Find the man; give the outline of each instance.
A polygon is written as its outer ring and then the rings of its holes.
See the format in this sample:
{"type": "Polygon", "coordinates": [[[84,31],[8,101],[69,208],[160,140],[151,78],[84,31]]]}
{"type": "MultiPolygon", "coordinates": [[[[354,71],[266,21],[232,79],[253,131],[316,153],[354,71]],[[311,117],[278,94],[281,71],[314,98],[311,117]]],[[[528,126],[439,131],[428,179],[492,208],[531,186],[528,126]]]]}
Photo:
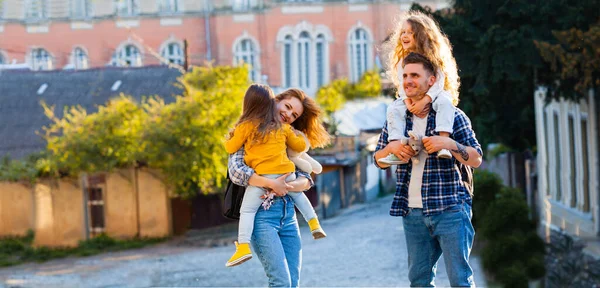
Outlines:
{"type": "MultiPolygon", "coordinates": [[[[449,138],[435,135],[435,112],[429,107],[418,115],[414,115],[407,111],[405,137],[410,129],[420,135],[425,135],[423,142],[426,151],[422,151],[417,155],[411,147],[398,141],[387,142],[387,122],[384,126],[379,139],[375,155],[375,164],[382,169],[390,167],[376,161],[392,153],[408,164],[397,165],[397,183],[396,192],[390,212],[391,216],[402,216],[408,252],[409,278],[412,286],[433,286],[437,263],[443,253],[451,286],[474,287],[473,273],[468,261],[474,237],[474,231],[471,221],[471,209],[472,201],[469,185],[461,172],[479,166],[482,161],[482,151],[473,131],[468,117],[460,109],[456,108],[454,119],[453,132],[449,138]],[[441,159],[434,154],[441,149],[449,149],[454,157],[450,159],[441,159]],[[409,160],[414,156],[419,158],[418,164],[409,160]]],[[[403,61],[403,87],[408,97],[414,100],[422,98],[435,81],[435,67],[427,58],[419,54],[411,53],[403,61]]]]}

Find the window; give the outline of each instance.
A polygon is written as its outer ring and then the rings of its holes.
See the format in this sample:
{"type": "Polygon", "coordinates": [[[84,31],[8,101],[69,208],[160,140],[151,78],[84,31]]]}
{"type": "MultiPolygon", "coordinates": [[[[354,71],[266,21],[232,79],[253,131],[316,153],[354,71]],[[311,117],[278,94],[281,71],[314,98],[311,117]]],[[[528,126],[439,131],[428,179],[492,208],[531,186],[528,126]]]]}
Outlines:
{"type": "Polygon", "coordinates": [[[590,178],[589,174],[590,174],[589,160],[590,154],[589,156],[588,130],[587,132],[588,126],[587,119],[582,117],[581,122],[582,148],[583,170],[583,203],[582,208],[583,212],[590,212],[590,183],[589,185],[590,178]]]}
{"type": "Polygon", "coordinates": [[[161,56],[169,63],[177,64],[179,65],[183,65],[184,63],[184,55],[183,50],[180,44],[178,43],[172,42],[165,46],[161,52],[161,56]]]}
{"type": "Polygon", "coordinates": [[[7,62],[7,61],[4,56],[2,52],[0,50],[0,65],[2,64],[6,64],[4,63],[7,62]]]}
{"type": "Polygon", "coordinates": [[[370,40],[367,33],[365,29],[361,28],[358,28],[351,33],[349,44],[350,66],[350,80],[354,82],[358,81],[363,74],[371,67],[371,49],[370,40]]]}
{"type": "Polygon", "coordinates": [[[309,94],[314,94],[320,86],[326,84],[329,80],[329,60],[328,41],[331,41],[331,33],[325,25],[313,25],[305,21],[303,21],[294,27],[288,26],[281,27],[277,37],[278,44],[281,44],[281,66],[280,66],[282,78],[281,85],[283,88],[296,87],[303,89],[309,94]]]}
{"type": "Polygon", "coordinates": [[[231,5],[234,11],[246,11],[250,10],[256,6],[257,2],[256,0],[231,0],[231,5]]]}
{"type": "Polygon", "coordinates": [[[577,201],[577,175],[576,162],[577,156],[576,158],[575,134],[575,130],[574,119],[573,115],[569,115],[568,119],[569,139],[569,148],[570,164],[569,162],[570,168],[570,194],[570,204],[569,202],[570,207],[576,207],[577,201]]]}
{"type": "Polygon", "coordinates": [[[136,0],[115,0],[116,13],[120,16],[132,16],[137,15],[138,11],[138,7],[137,2],[136,0]]]}
{"type": "Polygon", "coordinates": [[[71,0],[71,17],[76,18],[86,18],[91,16],[91,5],[90,0],[71,0]]]}
{"type": "Polygon", "coordinates": [[[326,53],[327,45],[326,39],[323,34],[317,35],[316,44],[316,65],[317,87],[323,86],[327,81],[326,77],[325,79],[326,74],[328,53],[326,53]]]}
{"type": "Polygon", "coordinates": [[[73,68],[77,70],[89,68],[89,64],[88,57],[85,51],[81,48],[77,47],[73,51],[71,60],[73,65],[73,68]]]}
{"type": "Polygon", "coordinates": [[[561,172],[561,168],[562,164],[560,150],[560,137],[559,130],[560,132],[559,125],[560,125],[558,112],[553,113],[554,142],[555,164],[555,176],[554,176],[556,183],[555,187],[556,191],[556,200],[561,202],[562,198],[562,189],[561,172]]]}
{"type": "Polygon", "coordinates": [[[31,52],[31,69],[35,71],[42,70],[51,70],[53,67],[52,58],[48,51],[42,48],[36,48],[38,49],[33,49],[31,52]]]}
{"type": "Polygon", "coordinates": [[[42,19],[46,17],[45,11],[46,9],[45,4],[46,4],[44,0],[25,0],[25,18],[28,19],[42,19]]]}
{"type": "Polygon", "coordinates": [[[103,187],[107,186],[106,185],[105,177],[101,176],[88,176],[87,198],[87,207],[88,223],[89,231],[92,237],[100,234],[105,232],[105,213],[104,209],[105,205],[103,194],[104,190],[103,187]]]}
{"type": "Polygon", "coordinates": [[[309,34],[306,32],[302,32],[297,43],[297,53],[298,73],[299,87],[302,89],[310,89],[310,63],[311,59],[310,55],[311,51],[310,52],[311,40],[309,34]]]}
{"type": "Polygon", "coordinates": [[[292,85],[292,65],[291,61],[292,51],[292,37],[289,35],[285,37],[284,44],[284,49],[283,53],[284,61],[284,75],[285,79],[284,84],[285,87],[291,87],[292,85]]]}
{"type": "Polygon", "coordinates": [[[180,6],[179,0],[159,0],[159,11],[162,13],[173,13],[180,12],[181,7],[180,6]]]}
{"type": "Polygon", "coordinates": [[[260,61],[259,57],[258,52],[252,40],[246,38],[238,41],[234,49],[234,65],[239,65],[244,63],[249,65],[249,77],[252,82],[260,82],[260,61]]]}
{"type": "Polygon", "coordinates": [[[128,44],[116,52],[114,56],[112,61],[114,66],[125,67],[137,67],[142,66],[142,58],[138,48],[132,44],[128,44]]]}

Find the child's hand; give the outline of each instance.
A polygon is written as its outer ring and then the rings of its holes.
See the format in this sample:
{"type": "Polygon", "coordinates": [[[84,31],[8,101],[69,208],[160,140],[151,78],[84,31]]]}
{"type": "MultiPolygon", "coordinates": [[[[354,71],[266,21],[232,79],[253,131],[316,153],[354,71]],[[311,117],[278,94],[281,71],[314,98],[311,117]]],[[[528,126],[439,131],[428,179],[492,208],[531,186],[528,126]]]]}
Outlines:
{"type": "Polygon", "coordinates": [[[431,98],[430,97],[426,95],[426,96],[420,99],[415,101],[411,101],[412,103],[413,104],[409,106],[407,105],[408,110],[412,113],[415,114],[420,114],[420,112],[423,112],[426,106],[431,102],[431,98]]]}

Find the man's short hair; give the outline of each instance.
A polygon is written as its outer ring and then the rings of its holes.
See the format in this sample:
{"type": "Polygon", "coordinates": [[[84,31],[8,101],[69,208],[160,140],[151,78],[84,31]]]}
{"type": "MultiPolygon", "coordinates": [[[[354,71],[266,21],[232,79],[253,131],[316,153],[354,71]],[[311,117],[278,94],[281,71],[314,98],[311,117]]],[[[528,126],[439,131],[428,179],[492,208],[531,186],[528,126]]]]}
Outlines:
{"type": "Polygon", "coordinates": [[[435,67],[431,61],[428,58],[421,54],[413,52],[411,52],[406,56],[402,62],[402,66],[403,68],[408,64],[422,64],[425,70],[431,73],[431,75],[436,75],[435,71],[435,67]]]}

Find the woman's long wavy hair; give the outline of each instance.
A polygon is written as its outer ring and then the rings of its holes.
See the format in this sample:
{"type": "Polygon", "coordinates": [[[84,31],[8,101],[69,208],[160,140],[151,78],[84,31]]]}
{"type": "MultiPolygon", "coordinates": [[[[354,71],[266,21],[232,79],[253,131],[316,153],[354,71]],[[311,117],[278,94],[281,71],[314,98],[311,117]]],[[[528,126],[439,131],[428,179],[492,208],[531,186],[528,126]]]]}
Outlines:
{"type": "Polygon", "coordinates": [[[307,137],[312,148],[324,147],[330,143],[331,137],[324,128],[321,118],[322,110],[314,100],[306,95],[302,90],[293,88],[287,90],[276,96],[276,101],[279,101],[293,97],[297,98],[302,103],[303,109],[303,113],[291,125],[296,129],[303,132],[307,137]]]}
{"type": "Polygon", "coordinates": [[[268,134],[281,128],[281,123],[276,120],[276,110],[275,97],[273,92],[269,86],[261,84],[252,84],[246,91],[243,102],[242,114],[236,123],[233,129],[229,131],[228,140],[232,137],[235,129],[240,124],[248,122],[253,123],[257,126],[255,132],[250,140],[259,142],[263,141],[268,134]]]}
{"type": "Polygon", "coordinates": [[[396,22],[394,32],[382,46],[382,53],[386,63],[387,69],[386,73],[397,89],[403,89],[400,85],[397,66],[401,65],[401,61],[411,52],[415,52],[425,56],[439,69],[445,74],[445,78],[444,89],[450,92],[452,96],[454,105],[458,104],[460,80],[457,71],[456,61],[452,54],[452,47],[447,37],[441,31],[438,25],[432,18],[421,12],[415,11],[410,11],[404,15],[396,22]],[[402,27],[406,21],[411,25],[415,42],[415,49],[412,51],[405,50],[402,45],[401,37],[402,27]]]}

